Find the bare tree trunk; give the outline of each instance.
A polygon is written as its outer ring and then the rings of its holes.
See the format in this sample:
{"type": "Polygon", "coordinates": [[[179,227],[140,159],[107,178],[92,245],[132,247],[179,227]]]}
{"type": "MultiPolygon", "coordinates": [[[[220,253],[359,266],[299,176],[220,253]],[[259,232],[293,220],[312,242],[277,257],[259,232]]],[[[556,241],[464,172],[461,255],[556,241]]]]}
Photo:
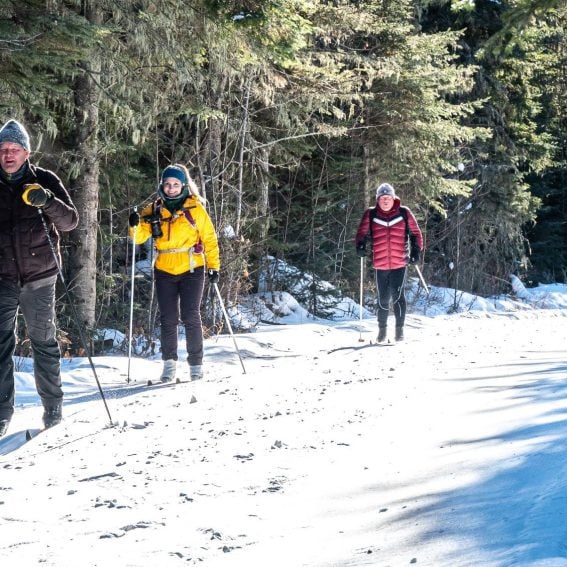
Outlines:
{"type": "Polygon", "coordinates": [[[363,150],[364,176],[364,199],[363,201],[365,210],[370,206],[370,159],[371,161],[368,145],[365,144],[363,150]]]}
{"type": "Polygon", "coordinates": [[[244,104],[239,155],[238,184],[235,228],[236,236],[239,236],[241,231],[242,204],[243,194],[244,155],[246,138],[248,128],[249,112],[249,103],[251,84],[251,77],[247,78],[245,90],[245,100],[244,104]]]}
{"type": "Polygon", "coordinates": [[[270,149],[267,147],[263,147],[258,150],[259,154],[258,162],[260,175],[258,209],[258,218],[261,219],[259,231],[260,243],[263,244],[267,238],[270,224],[269,195],[269,169],[270,149]]]}
{"type": "MultiPolygon", "coordinates": [[[[96,291],[97,227],[99,185],[98,134],[99,119],[98,112],[98,90],[93,80],[93,75],[99,75],[101,70],[100,59],[93,53],[89,61],[83,63],[84,73],[75,81],[75,113],[76,131],[75,144],[80,173],[74,184],[73,199],[79,213],[79,226],[69,235],[71,243],[69,261],[71,287],[79,319],[76,324],[83,325],[88,329],[92,329],[95,323],[96,291]]],[[[100,12],[90,3],[85,10],[85,15],[89,21],[95,24],[101,21],[100,12]]]]}

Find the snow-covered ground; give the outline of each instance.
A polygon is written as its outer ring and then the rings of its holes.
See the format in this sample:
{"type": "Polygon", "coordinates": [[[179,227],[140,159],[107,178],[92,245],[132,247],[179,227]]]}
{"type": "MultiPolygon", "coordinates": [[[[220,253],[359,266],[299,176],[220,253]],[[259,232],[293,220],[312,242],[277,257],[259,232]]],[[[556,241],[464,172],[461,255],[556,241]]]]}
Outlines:
{"type": "MultiPolygon", "coordinates": [[[[134,381],[126,385],[127,360],[123,355],[94,358],[110,412],[109,419],[86,358],[62,361],[66,397],[63,423],[24,444],[26,429],[40,428],[41,409],[33,384],[30,360],[17,360],[17,408],[7,436],[0,440],[0,559],[3,565],[62,567],[162,567],[186,565],[288,567],[404,566],[567,567],[567,286],[556,285],[527,290],[517,283],[516,298],[484,300],[459,296],[461,312],[447,316],[447,305],[456,300],[452,290],[435,290],[437,303],[419,299],[408,317],[405,342],[388,346],[369,346],[377,331],[374,317],[328,322],[311,319],[287,294],[270,294],[270,305],[278,304],[281,325],[261,325],[256,332],[236,336],[246,370],[244,374],[230,336],[206,340],[206,379],[193,383],[147,387],[146,379],[159,377],[161,361],[136,358],[130,364],[134,381]]],[[[187,380],[188,370],[179,362],[180,371],[187,380]]]]}

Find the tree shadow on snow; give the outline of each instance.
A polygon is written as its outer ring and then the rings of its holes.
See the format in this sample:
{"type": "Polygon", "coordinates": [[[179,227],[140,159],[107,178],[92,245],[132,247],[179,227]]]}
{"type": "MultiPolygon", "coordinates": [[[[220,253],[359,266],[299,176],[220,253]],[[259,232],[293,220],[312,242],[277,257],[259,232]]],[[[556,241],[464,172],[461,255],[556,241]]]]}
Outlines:
{"type": "MultiPolygon", "coordinates": [[[[526,425],[492,435],[447,440],[444,446],[449,450],[460,446],[471,450],[486,449],[489,453],[501,445],[509,449],[510,444],[517,443],[518,449],[514,456],[505,460],[492,458],[484,465],[477,461],[467,465],[466,455],[461,467],[463,473],[477,472],[483,478],[479,482],[453,490],[421,495],[417,498],[430,504],[415,507],[416,497],[400,505],[407,506],[407,511],[399,518],[416,522],[430,527],[421,533],[422,542],[450,538],[459,542],[460,549],[449,560],[452,565],[482,565],[482,558],[474,556],[480,551],[486,552],[493,566],[530,565],[534,562],[562,558],[562,565],[567,565],[567,448],[567,403],[565,407],[544,411],[530,419],[526,425]]],[[[558,364],[551,368],[504,374],[517,379],[516,385],[502,384],[502,390],[509,390],[509,400],[537,407],[538,403],[567,399],[567,364],[558,364]]],[[[489,395],[494,394],[495,386],[478,386],[474,391],[489,395]]],[[[472,379],[476,382],[493,378],[485,376],[472,379]]],[[[458,479],[460,470],[455,470],[455,475],[458,479]]]]}

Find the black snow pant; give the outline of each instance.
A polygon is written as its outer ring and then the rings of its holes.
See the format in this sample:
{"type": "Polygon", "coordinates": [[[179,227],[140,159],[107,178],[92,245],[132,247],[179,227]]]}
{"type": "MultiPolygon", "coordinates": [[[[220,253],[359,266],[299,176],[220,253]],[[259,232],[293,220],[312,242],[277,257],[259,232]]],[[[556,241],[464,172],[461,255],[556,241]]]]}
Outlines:
{"type": "Polygon", "coordinates": [[[386,327],[389,310],[390,301],[392,302],[396,325],[396,327],[404,327],[406,311],[406,301],[404,291],[407,267],[390,270],[375,270],[377,294],[377,303],[378,307],[377,316],[379,327],[386,327]]]}
{"type": "Polygon", "coordinates": [[[0,280],[0,419],[10,419],[14,410],[15,393],[13,356],[16,343],[15,331],[18,307],[22,312],[31,344],[34,361],[34,375],[37,391],[45,408],[50,407],[59,403],[63,397],[60,369],[60,350],[56,338],[55,311],[55,295],[56,275],[45,279],[20,286],[19,284],[0,280]]]}
{"type": "Polygon", "coordinates": [[[186,335],[187,359],[189,365],[194,366],[201,365],[203,357],[203,338],[200,308],[204,285],[204,267],[199,267],[192,272],[188,272],[178,275],[174,275],[155,269],[155,276],[156,293],[160,312],[161,338],[162,360],[177,360],[178,334],[178,326],[180,318],[185,328],[186,335]]]}

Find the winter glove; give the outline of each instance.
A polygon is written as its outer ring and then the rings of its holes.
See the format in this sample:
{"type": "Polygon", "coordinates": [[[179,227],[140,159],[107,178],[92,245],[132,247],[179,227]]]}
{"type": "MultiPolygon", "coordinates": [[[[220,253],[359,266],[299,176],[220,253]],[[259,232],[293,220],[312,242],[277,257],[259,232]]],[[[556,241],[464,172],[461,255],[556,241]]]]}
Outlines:
{"type": "Polygon", "coordinates": [[[129,226],[133,228],[134,227],[138,226],[140,222],[140,216],[139,214],[135,209],[129,216],[128,220],[129,226]]]}
{"type": "Polygon", "coordinates": [[[420,258],[421,250],[416,246],[412,246],[411,249],[409,257],[409,263],[411,264],[415,264],[419,262],[420,258]]]}
{"type": "Polygon", "coordinates": [[[358,256],[361,257],[366,257],[366,243],[364,242],[358,242],[356,245],[356,251],[358,256]]]}
{"type": "Polygon", "coordinates": [[[48,190],[36,183],[24,185],[24,191],[22,195],[22,199],[27,204],[39,208],[43,207],[53,199],[53,194],[48,190]]]}
{"type": "Polygon", "coordinates": [[[209,269],[207,273],[208,273],[209,283],[214,284],[218,283],[219,279],[219,273],[217,270],[209,269]]]}

